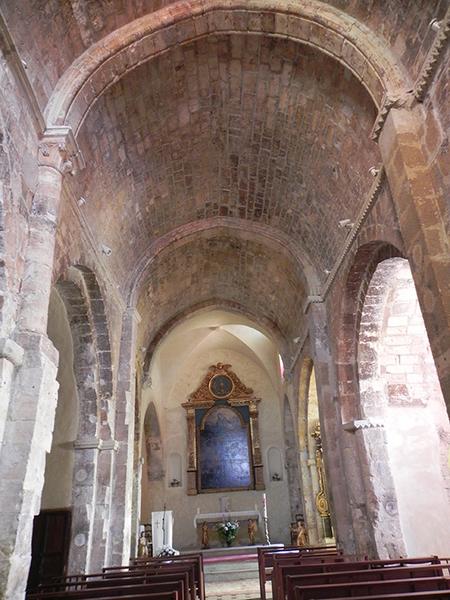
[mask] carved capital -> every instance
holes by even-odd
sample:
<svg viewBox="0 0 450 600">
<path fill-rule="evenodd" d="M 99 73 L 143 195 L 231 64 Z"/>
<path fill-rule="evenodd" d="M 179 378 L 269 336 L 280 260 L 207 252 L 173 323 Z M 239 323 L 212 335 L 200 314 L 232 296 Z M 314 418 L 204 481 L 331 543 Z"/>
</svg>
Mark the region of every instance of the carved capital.
<svg viewBox="0 0 450 600">
<path fill-rule="evenodd" d="M 46 129 L 39 144 L 38 151 L 38 162 L 40 166 L 44 166 L 51 167 L 59 171 L 63 175 L 69 173 L 74 176 L 79 170 L 84 169 L 85 163 L 82 154 L 74 137 L 71 128 L 67 126 L 53 126 Z"/>
<path fill-rule="evenodd" d="M 21 366 L 24 354 L 24 349 L 18 344 L 13 340 L 9 338 L 0 338 L 0 359 L 6 359 L 16 367 Z"/>
<path fill-rule="evenodd" d="M 100 449 L 101 441 L 98 437 L 94 436 L 93 437 L 76 439 L 73 443 L 73 446 L 75 450 L 99 449 Z"/>
<path fill-rule="evenodd" d="M 99 450 L 106 451 L 112 450 L 116 452 L 119 448 L 119 443 L 117 440 L 111 439 L 107 439 L 109 440 L 100 440 L 99 446 Z"/>
</svg>

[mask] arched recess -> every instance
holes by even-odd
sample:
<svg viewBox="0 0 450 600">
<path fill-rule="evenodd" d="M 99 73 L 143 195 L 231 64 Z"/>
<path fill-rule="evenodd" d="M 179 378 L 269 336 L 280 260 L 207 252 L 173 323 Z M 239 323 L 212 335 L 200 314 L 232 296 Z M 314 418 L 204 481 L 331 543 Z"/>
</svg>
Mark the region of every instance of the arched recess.
<svg viewBox="0 0 450 600">
<path fill-rule="evenodd" d="M 343 426 L 343 450 L 345 457 L 345 468 L 356 547 L 358 554 L 376 557 L 393 557 L 405 554 L 406 550 L 403 544 L 394 484 L 388 458 L 384 428 L 377 426 L 377 422 L 363 421 L 361 412 L 358 367 L 358 338 L 364 300 L 373 274 L 378 264 L 385 259 L 400 256 L 400 251 L 391 244 L 380 241 L 372 241 L 360 247 L 357 251 L 347 277 L 341 308 L 341 325 L 336 343 L 338 380 L 346 383 L 340 387 L 339 404 Z M 376 457 L 376 463 L 372 461 L 371 456 Z"/>
<path fill-rule="evenodd" d="M 331 527 L 331 518 L 329 512 L 328 494 L 323 455 L 321 450 L 320 427 L 319 401 L 313 360 L 306 356 L 302 362 L 300 373 L 298 403 L 299 401 L 298 424 L 300 465 L 305 511 L 305 520 L 308 531 L 309 540 L 310 544 L 318 544 L 329 543 L 334 540 Z M 321 504 L 321 513 L 318 509 L 318 499 L 324 496 L 326 500 L 326 505 Z"/>
<path fill-rule="evenodd" d="M 147 408 L 144 420 L 144 453 L 146 465 L 146 476 L 149 481 L 161 481 L 164 476 L 163 450 L 161 432 L 158 417 L 154 403 L 152 401 Z"/>
<path fill-rule="evenodd" d="M 143 498 L 152 494 L 152 484 L 163 481 L 165 476 L 163 442 L 158 414 L 154 402 L 150 401 L 145 411 L 145 415 L 141 427 L 141 446 L 142 465 L 139 502 L 143 503 Z M 151 523 L 151 515 L 143 504 L 140 517 L 142 523 L 146 525 Z"/>
<path fill-rule="evenodd" d="M 77 405 L 78 418 L 75 422 L 71 420 L 70 435 L 75 438 L 65 440 L 63 444 L 69 445 L 73 454 L 72 461 L 71 503 L 72 521 L 69 561 L 70 572 L 85 572 L 103 567 L 106 547 L 105 534 L 108 516 L 108 500 L 111 481 L 111 452 L 115 447 L 111 439 L 110 416 L 110 404 L 112 397 L 111 355 L 107 322 L 102 298 L 95 275 L 87 268 L 79 266 L 69 268 L 65 279 L 57 283 L 53 293 L 54 298 L 59 298 L 59 311 L 54 317 L 51 303 L 49 318 L 49 335 L 52 340 L 58 334 L 58 326 L 53 323 L 66 320 L 70 338 L 70 351 L 65 351 L 60 355 L 59 371 L 72 373 L 74 385 L 71 394 Z M 67 413 L 65 385 L 61 387 L 56 416 L 56 423 L 52 448 L 47 464 L 46 479 L 50 481 L 59 475 L 60 463 L 53 458 L 58 454 L 60 428 L 68 427 L 67 420 L 63 415 Z"/>
<path fill-rule="evenodd" d="M 300 481 L 297 454 L 298 455 L 297 437 L 294 424 L 294 420 L 287 396 L 285 394 L 283 403 L 284 423 L 285 453 L 287 480 L 291 509 L 291 521 L 296 522 L 298 518 L 303 518 L 304 514 L 302 495 L 302 491 L 300 487 Z"/>
<path fill-rule="evenodd" d="M 450 439 L 450 425 L 408 260 L 398 257 L 379 262 L 371 278 L 363 301 L 358 342 L 358 366 L 361 419 L 384 428 L 385 434 L 372 442 L 372 451 L 367 459 L 370 472 L 384 468 L 379 459 L 384 454 L 381 445 L 387 443 L 388 466 L 393 480 L 403 543 L 408 555 L 445 554 L 449 552 L 450 546 L 445 530 L 450 519 L 449 499 L 450 495 L 450 471 L 448 463 L 448 450 Z M 383 489 L 378 487 L 374 490 L 377 495 L 383 495 Z M 427 515 L 425 519 L 416 518 L 420 514 Z"/>
</svg>

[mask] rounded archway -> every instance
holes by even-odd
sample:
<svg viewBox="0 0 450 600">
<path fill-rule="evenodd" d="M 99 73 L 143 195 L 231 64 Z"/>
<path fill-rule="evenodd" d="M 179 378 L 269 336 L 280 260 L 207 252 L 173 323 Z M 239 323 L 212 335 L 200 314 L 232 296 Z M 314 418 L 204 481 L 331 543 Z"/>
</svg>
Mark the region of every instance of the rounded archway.
<svg viewBox="0 0 450 600">
<path fill-rule="evenodd" d="M 200 533 L 191 527 L 197 513 L 210 515 L 228 510 L 239 513 L 251 511 L 261 514 L 263 492 L 267 495 L 270 534 L 273 539 L 288 542 L 291 518 L 288 455 L 292 451 L 295 462 L 295 447 L 287 446 L 283 427 L 284 413 L 279 348 L 269 334 L 247 317 L 226 310 L 209 308 L 185 317 L 172 327 L 154 348 L 151 360 L 144 374 L 139 401 L 141 414 L 147 414 L 146 419 L 159 425 L 142 429 L 141 448 L 150 450 L 143 454 L 144 461 L 140 518 L 143 527 L 151 521 L 151 513 L 163 510 L 164 504 L 173 511 L 176 518 L 173 545 L 179 549 L 192 549 L 200 545 Z M 235 378 L 233 390 L 241 390 L 242 397 L 212 400 L 204 380 L 213 365 L 220 365 Z M 220 488 L 220 461 L 236 461 L 240 453 L 249 451 L 250 480 L 241 486 Z M 240 436 L 233 435 L 221 450 L 216 443 L 211 437 L 222 426 L 231 436 L 231 422 L 225 411 L 229 408 L 238 413 Z M 208 459 L 204 472 L 200 457 L 204 456 L 206 445 L 217 461 L 215 474 L 206 470 L 211 466 Z M 194 395 L 198 400 L 198 414 L 195 418 L 195 433 L 189 422 L 189 399 Z M 213 426 L 203 432 L 201 425 L 215 407 L 221 411 Z M 247 545 L 247 518 L 239 530 L 238 541 Z M 210 545 L 219 544 L 214 528 L 210 525 Z M 259 522 L 257 540 L 264 541 L 263 525 Z M 164 445 L 156 449 L 154 443 L 157 432 Z M 196 466 L 196 481 L 192 480 L 191 459 Z M 158 477 L 153 476 L 156 455 Z M 191 435 L 196 435 L 197 443 L 192 445 Z M 198 455 L 198 463 L 191 455 L 191 450 Z M 248 445 L 241 443 L 245 438 Z"/>
<path fill-rule="evenodd" d="M 305 357 L 301 364 L 298 397 L 299 406 L 298 419 L 299 453 L 300 469 L 302 481 L 306 524 L 310 543 L 315 544 L 334 543 L 330 512 L 329 495 L 327 487 L 325 465 L 326 457 L 324 457 L 320 429 L 320 422 L 319 401 L 314 363 L 311 358 Z"/>
<path fill-rule="evenodd" d="M 450 438 L 450 426 L 408 260 L 399 257 L 384 260 L 378 264 L 370 280 L 362 307 L 358 346 L 358 368 L 361 418 L 373 426 L 384 428 L 385 436 L 372 444 L 372 452 L 368 459 L 369 469 L 385 469 L 391 473 L 397 508 L 401 534 L 408 555 L 425 555 L 430 552 L 449 553 L 448 536 L 439 534 L 450 520 L 449 497 L 450 472 L 447 455 Z M 385 442 L 387 450 L 387 460 L 383 466 L 379 461 Z M 383 489 L 374 489 L 376 496 L 383 497 Z M 423 519 L 417 519 L 418 514 L 428 515 Z"/>
</svg>

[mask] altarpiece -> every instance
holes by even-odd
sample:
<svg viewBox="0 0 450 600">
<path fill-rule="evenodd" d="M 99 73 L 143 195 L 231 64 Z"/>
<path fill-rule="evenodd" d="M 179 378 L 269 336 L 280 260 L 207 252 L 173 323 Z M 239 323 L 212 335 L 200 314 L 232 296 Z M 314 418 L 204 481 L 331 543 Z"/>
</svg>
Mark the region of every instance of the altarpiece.
<svg viewBox="0 0 450 600">
<path fill-rule="evenodd" d="M 189 400 L 181 405 L 186 409 L 188 434 L 187 494 L 191 495 L 213 492 L 247 490 L 253 489 L 260 490 L 265 489 L 259 434 L 258 411 L 259 398 L 255 397 L 253 390 L 243 384 L 228 364 L 218 363 L 210 367 L 199 388 L 189 396 Z"/>
</svg>

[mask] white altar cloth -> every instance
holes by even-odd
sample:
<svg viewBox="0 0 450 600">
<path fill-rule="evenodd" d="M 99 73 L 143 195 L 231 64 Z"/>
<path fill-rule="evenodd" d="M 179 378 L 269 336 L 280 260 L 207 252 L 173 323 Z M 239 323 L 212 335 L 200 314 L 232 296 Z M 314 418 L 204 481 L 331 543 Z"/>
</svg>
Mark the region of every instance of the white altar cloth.
<svg viewBox="0 0 450 600">
<path fill-rule="evenodd" d="M 166 546 L 172 547 L 173 543 L 173 524 L 174 520 L 172 511 L 160 511 L 151 513 L 152 529 L 152 534 L 153 556 L 157 556 L 162 549 Z M 164 531 L 163 528 L 163 521 L 164 523 Z"/>
<path fill-rule="evenodd" d="M 197 528 L 198 524 L 203 522 L 212 523 L 218 523 L 226 521 L 242 521 L 250 519 L 254 519 L 262 523 L 261 513 L 255 508 L 254 510 L 222 512 L 214 513 L 199 513 L 199 508 L 194 518 L 194 528 Z"/>
</svg>

